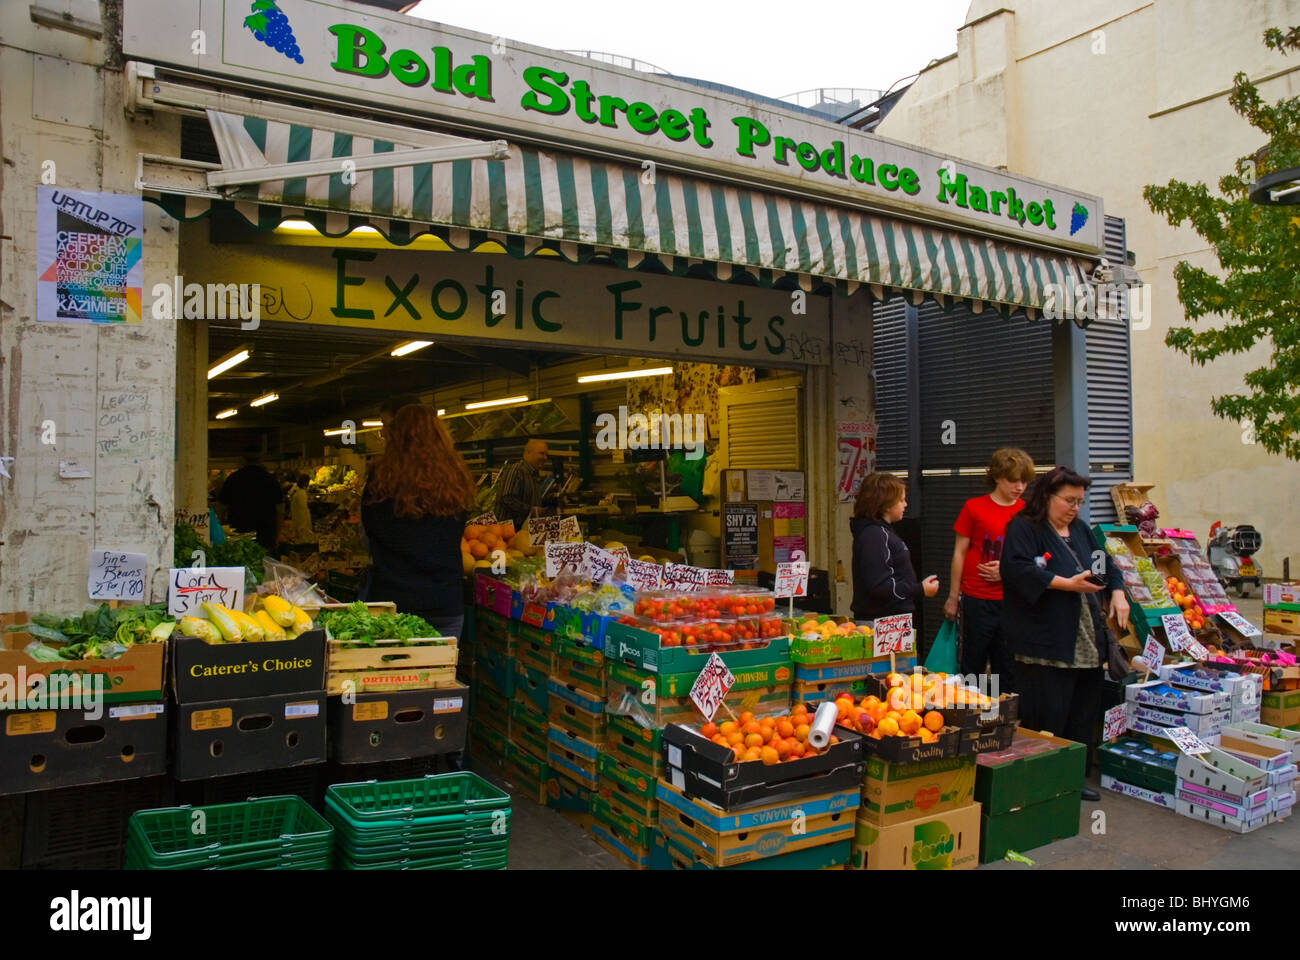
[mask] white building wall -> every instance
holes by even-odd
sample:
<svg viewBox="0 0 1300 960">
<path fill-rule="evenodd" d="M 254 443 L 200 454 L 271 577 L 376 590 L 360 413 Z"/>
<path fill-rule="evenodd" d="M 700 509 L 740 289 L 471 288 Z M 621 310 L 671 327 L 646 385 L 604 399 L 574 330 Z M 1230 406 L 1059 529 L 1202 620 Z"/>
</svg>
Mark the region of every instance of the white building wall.
<svg viewBox="0 0 1300 960">
<path fill-rule="evenodd" d="M 154 599 L 165 597 L 165 576 L 172 554 L 175 375 L 175 322 L 149 318 L 150 287 L 176 273 L 176 224 L 145 204 L 144 270 L 145 320 L 141 325 L 112 327 L 36 321 L 36 202 L 44 161 L 53 161 L 56 187 L 133 194 L 138 152 L 176 154 L 180 126 L 175 116 L 133 120 L 124 114 L 120 69 L 106 66 L 108 43 L 32 22 L 27 3 L 0 3 L 0 266 L 0 456 L 12 457 L 8 480 L 0 476 L 0 610 L 56 610 L 85 608 L 88 546 L 127 549 L 148 554 L 155 571 L 151 585 Z M 140 441 L 129 455 L 105 449 L 99 444 L 124 424 L 100 425 L 101 409 L 124 395 L 127 422 Z M 100 4 L 91 0 L 44 1 L 42 5 L 90 21 L 100 21 Z M 90 468 L 89 479 L 61 478 L 59 462 L 70 458 Z M 42 443 L 45 421 L 53 421 L 55 443 Z M 111 38 L 115 27 L 106 21 L 102 36 Z"/>
<path fill-rule="evenodd" d="M 1262 47 L 1264 29 L 1300 24 L 1300 0 L 1225 3 L 1219 0 L 974 0 L 958 36 L 957 55 L 924 71 L 876 131 L 887 138 L 943 150 L 972 161 L 1007 166 L 1014 172 L 1102 195 L 1107 213 L 1127 220 L 1128 244 L 1151 294 L 1151 316 L 1135 323 L 1132 334 L 1135 470 L 1137 480 L 1157 484 L 1152 496 L 1167 524 L 1193 529 L 1203 541 L 1213 521 L 1255 523 L 1264 534 L 1263 564 L 1268 575 L 1281 575 L 1281 557 L 1300 552 L 1300 500 L 1291 493 L 1300 483 L 1300 466 L 1243 442 L 1243 427 L 1212 416 L 1210 398 L 1243 389 L 1242 375 L 1267 360 L 1267 346 L 1199 368 L 1163 343 L 1168 328 L 1185 323 L 1172 272 L 1180 259 L 1212 268 L 1213 254 L 1190 228 L 1173 229 L 1147 208 L 1142 189 L 1174 178 L 1205 182 L 1214 188 L 1236 159 L 1257 150 L 1263 138 L 1231 111 L 1226 98 L 1236 72 L 1246 71 L 1270 102 L 1300 94 L 1300 56 L 1284 57 Z"/>
</svg>

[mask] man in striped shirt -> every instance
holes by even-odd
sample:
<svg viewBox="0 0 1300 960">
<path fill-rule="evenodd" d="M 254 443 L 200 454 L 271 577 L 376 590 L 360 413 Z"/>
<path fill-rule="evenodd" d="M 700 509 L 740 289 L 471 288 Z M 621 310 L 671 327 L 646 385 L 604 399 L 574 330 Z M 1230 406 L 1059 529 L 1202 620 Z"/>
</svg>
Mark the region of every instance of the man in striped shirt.
<svg viewBox="0 0 1300 960">
<path fill-rule="evenodd" d="M 494 513 L 501 520 L 512 520 L 517 530 L 522 529 L 528 518 L 540 504 L 540 468 L 547 460 L 549 452 L 546 440 L 528 439 L 521 460 L 506 465 L 497 480 Z"/>
</svg>

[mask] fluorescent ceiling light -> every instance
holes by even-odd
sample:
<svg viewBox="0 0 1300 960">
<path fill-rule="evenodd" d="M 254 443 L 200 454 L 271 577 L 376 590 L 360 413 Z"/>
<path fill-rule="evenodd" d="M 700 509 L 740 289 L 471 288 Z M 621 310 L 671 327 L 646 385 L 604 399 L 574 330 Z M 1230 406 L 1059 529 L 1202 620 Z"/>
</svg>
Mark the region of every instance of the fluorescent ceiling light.
<svg viewBox="0 0 1300 960">
<path fill-rule="evenodd" d="M 279 399 L 278 394 L 272 393 L 268 393 L 251 401 L 249 406 L 258 407 L 273 402 Z"/>
<path fill-rule="evenodd" d="M 441 408 L 437 410 L 437 416 L 441 417 L 442 416 L 446 413 L 445 409 Z"/>
<path fill-rule="evenodd" d="M 229 408 L 216 414 L 216 419 L 224 419 L 235 416 L 238 412 L 238 408 Z"/>
<path fill-rule="evenodd" d="M 529 397 L 525 395 L 471 403 L 465 405 L 465 410 L 472 410 L 528 402 Z"/>
<path fill-rule="evenodd" d="M 331 436 L 336 436 L 345 434 L 349 432 L 348 428 L 340 428 L 336 429 L 328 429 L 323 431 L 324 436 L 328 437 Z"/>
<path fill-rule="evenodd" d="M 249 359 L 252 351 L 248 348 L 240 348 L 223 358 L 207 371 L 207 379 L 212 379 L 235 366 Z"/>
<path fill-rule="evenodd" d="M 432 345 L 432 341 L 413 340 L 400 345 L 391 352 L 391 356 L 396 357 L 404 356 Z"/>
<path fill-rule="evenodd" d="M 670 365 L 665 367 L 645 368 L 584 375 L 577 377 L 578 383 L 588 383 L 673 374 L 674 370 Z"/>
<path fill-rule="evenodd" d="M 375 419 L 362 420 L 362 427 L 382 427 L 384 421 Z"/>
</svg>

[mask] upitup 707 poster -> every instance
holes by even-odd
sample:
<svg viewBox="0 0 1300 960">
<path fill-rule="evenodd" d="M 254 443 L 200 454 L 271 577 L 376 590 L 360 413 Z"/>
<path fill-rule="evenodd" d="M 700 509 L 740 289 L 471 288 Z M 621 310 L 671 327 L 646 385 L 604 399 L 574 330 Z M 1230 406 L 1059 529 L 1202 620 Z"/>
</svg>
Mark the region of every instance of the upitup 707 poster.
<svg viewBox="0 0 1300 960">
<path fill-rule="evenodd" d="M 71 190 L 41 185 L 38 192 L 37 225 L 38 280 L 36 319 L 46 322 L 141 324 L 143 203 L 141 197 Z"/>
</svg>

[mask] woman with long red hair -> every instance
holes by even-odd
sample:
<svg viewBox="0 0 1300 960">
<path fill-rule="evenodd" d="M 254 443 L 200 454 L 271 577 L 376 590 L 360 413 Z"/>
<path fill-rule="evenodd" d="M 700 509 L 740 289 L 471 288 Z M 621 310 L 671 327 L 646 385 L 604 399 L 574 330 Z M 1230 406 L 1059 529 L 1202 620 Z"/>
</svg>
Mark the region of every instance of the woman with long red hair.
<svg viewBox="0 0 1300 960">
<path fill-rule="evenodd" d="M 427 405 L 412 404 L 401 407 L 385 430 L 386 452 L 372 467 L 362 497 L 361 517 L 371 556 L 371 565 L 362 599 L 395 601 L 399 612 L 418 614 L 447 636 L 459 637 L 463 623 L 461 540 L 474 490 L 473 482 L 444 425 Z"/>
</svg>

